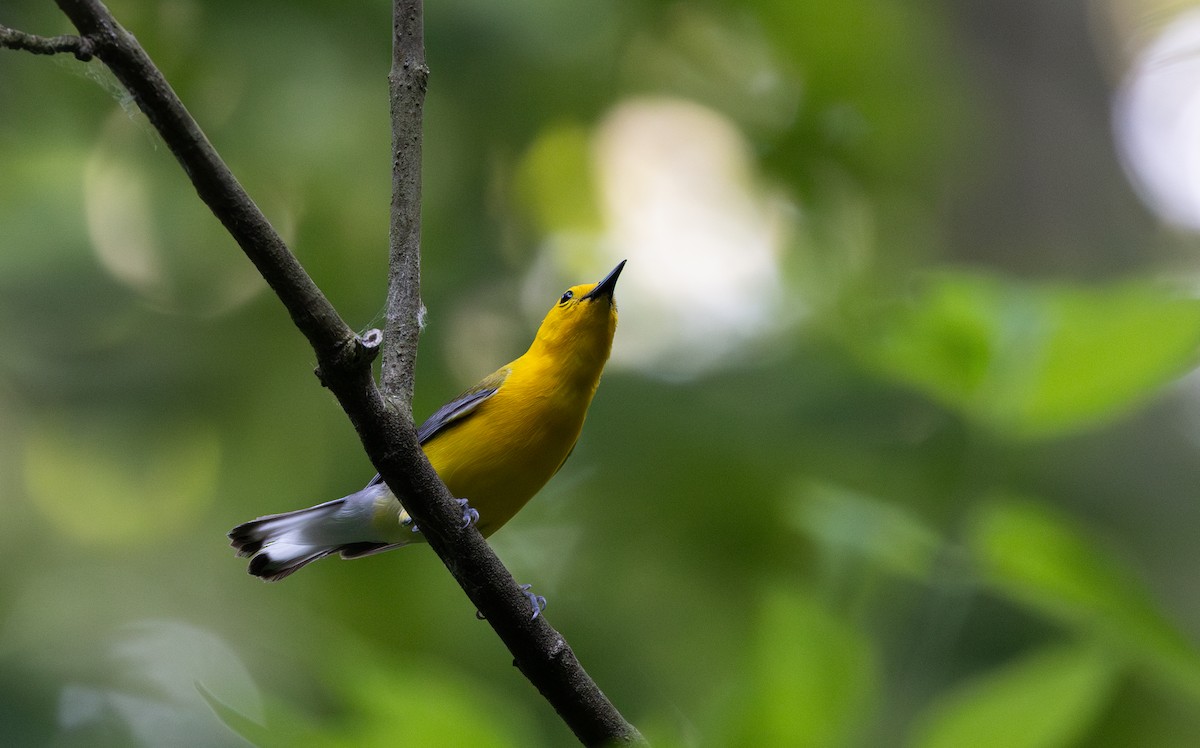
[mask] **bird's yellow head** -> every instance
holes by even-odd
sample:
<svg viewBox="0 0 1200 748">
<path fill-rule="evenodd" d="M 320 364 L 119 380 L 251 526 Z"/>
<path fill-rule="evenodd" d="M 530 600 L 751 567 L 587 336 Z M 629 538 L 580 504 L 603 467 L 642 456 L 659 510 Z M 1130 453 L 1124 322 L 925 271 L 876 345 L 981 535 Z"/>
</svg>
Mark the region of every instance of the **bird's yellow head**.
<svg viewBox="0 0 1200 748">
<path fill-rule="evenodd" d="M 545 317 L 538 331 L 531 351 L 553 356 L 559 359 L 574 358 L 581 364 L 602 367 L 609 355 L 617 323 L 617 312 L 614 294 L 616 282 L 626 262 L 622 261 L 599 283 L 576 285 L 566 290 Z"/>
</svg>

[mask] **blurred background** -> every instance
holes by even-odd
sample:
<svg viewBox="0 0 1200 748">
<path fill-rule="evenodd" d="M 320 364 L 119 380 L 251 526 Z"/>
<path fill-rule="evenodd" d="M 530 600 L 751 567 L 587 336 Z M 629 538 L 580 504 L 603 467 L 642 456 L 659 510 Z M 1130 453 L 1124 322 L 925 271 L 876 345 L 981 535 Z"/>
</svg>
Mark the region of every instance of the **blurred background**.
<svg viewBox="0 0 1200 748">
<path fill-rule="evenodd" d="M 565 285 L 596 280 L 625 257 L 616 348 L 574 459 L 493 543 L 516 576 L 549 598 L 548 615 L 607 694 L 658 746 L 1192 746 L 1200 742 L 1200 379 L 1194 373 L 1200 337 L 1200 4 L 1162 0 L 608 2 L 449 0 L 428 3 L 423 295 L 430 314 L 418 358 L 417 418 L 521 351 Z M 33 745 L 305 745 L 571 745 L 572 739 L 428 549 L 417 547 L 349 563 L 328 559 L 275 586 L 250 578 L 224 536 L 235 523 L 352 493 L 373 474 L 344 415 L 312 375 L 313 356 L 249 263 L 206 210 L 150 126 L 100 65 L 0 51 L 0 657 L 0 744 Z M 112 0 L 111 9 L 143 42 L 237 174 L 348 321 L 363 330 L 379 324 L 384 297 L 389 188 L 388 3 Z M 45 36 L 72 30 L 49 1 L 7 0 L 0 23 Z"/>
</svg>

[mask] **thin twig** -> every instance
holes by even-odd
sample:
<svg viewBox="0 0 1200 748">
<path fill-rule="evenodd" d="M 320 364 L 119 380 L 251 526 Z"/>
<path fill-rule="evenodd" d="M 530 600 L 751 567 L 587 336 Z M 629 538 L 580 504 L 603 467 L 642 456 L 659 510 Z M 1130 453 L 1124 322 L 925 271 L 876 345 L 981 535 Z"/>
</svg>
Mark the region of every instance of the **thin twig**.
<svg viewBox="0 0 1200 748">
<path fill-rule="evenodd" d="M 70 35 L 47 37 L 30 34 L 0 24 L 0 47 L 30 52 L 34 54 L 47 55 L 66 53 L 72 54 L 81 61 L 89 61 L 93 55 L 92 42 L 85 37 Z"/>
<path fill-rule="evenodd" d="M 332 391 L 356 428 L 369 459 L 420 526 L 427 541 L 512 653 L 516 663 L 586 746 L 643 742 L 639 734 L 608 701 L 580 665 L 563 637 L 541 616 L 531 620 L 528 599 L 473 525 L 463 528 L 459 508 L 429 464 L 416 439 L 409 402 L 419 320 L 419 170 L 420 98 L 397 118 L 394 128 L 409 145 L 396 150 L 397 167 L 395 209 L 403 214 L 393 218 L 393 267 L 389 277 L 399 289 L 389 290 L 388 348 L 399 348 L 387 368 L 388 403 L 374 381 L 369 363 L 378 350 L 378 339 L 365 342 L 349 329 L 229 170 L 146 53 L 99 0 L 55 0 L 99 57 L 125 86 L 186 171 L 202 200 L 225 226 L 280 299 L 315 351 L 322 383 Z M 425 77 L 420 1 L 395 0 L 398 49 L 420 49 L 409 69 L 422 97 Z M 403 73 L 393 78 L 404 88 L 406 79 Z"/>
<path fill-rule="evenodd" d="M 389 75 L 389 95 L 392 121 L 393 193 L 391 209 L 389 273 L 385 337 L 381 374 L 383 391 L 407 407 L 411 405 L 414 377 L 416 346 L 423 311 L 420 296 L 421 165 L 423 106 L 429 72 L 425 59 L 422 0 L 396 0 L 394 5 L 392 66 Z"/>
<path fill-rule="evenodd" d="M 388 82 L 392 124 L 393 189 L 390 231 L 389 285 L 381 376 L 383 390 L 405 411 L 410 413 L 416 350 L 423 310 L 419 292 L 421 205 L 421 174 L 423 106 L 428 78 L 423 31 L 423 0 L 393 0 L 393 58 Z M 514 662 L 539 690 L 584 744 L 593 745 L 641 741 L 639 733 L 625 720 L 583 669 L 565 640 L 543 617 L 531 621 L 527 607 L 518 607 L 520 615 L 493 618 L 483 602 L 498 592 L 506 598 L 516 583 L 482 537 L 472 528 L 455 546 L 439 547 L 446 539 L 435 534 L 427 539 L 516 658 Z M 469 558 L 479 563 L 469 570 L 454 558 Z M 405 493 L 408 509 L 414 511 Z"/>
</svg>

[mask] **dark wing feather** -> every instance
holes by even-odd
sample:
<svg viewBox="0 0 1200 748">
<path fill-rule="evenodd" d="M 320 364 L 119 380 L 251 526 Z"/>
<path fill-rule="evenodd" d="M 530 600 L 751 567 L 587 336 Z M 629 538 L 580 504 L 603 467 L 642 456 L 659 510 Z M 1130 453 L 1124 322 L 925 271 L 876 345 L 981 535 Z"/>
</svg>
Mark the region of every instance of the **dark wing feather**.
<svg viewBox="0 0 1200 748">
<path fill-rule="evenodd" d="M 433 413 L 417 430 L 418 440 L 422 445 L 446 427 L 468 416 L 482 403 L 497 393 L 511 371 L 505 367 L 490 375 Z"/>
<path fill-rule="evenodd" d="M 512 370 L 503 368 L 490 375 L 437 410 L 417 429 L 418 443 L 423 444 L 449 426 L 470 415 L 482 403 L 497 393 Z M 377 474 L 367 485 L 368 487 L 381 483 L 381 477 Z"/>
</svg>

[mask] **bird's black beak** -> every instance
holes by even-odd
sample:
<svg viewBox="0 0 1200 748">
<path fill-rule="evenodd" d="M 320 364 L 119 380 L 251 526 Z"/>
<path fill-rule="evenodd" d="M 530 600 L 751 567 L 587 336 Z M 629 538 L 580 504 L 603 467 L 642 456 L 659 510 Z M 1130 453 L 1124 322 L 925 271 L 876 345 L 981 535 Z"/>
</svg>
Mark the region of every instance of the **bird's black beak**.
<svg viewBox="0 0 1200 748">
<path fill-rule="evenodd" d="M 605 298 L 612 299 L 617 280 L 622 270 L 626 263 L 626 260 L 622 260 L 615 268 L 588 293 L 583 298 L 583 300 L 590 300 L 596 298 Z"/>
</svg>

